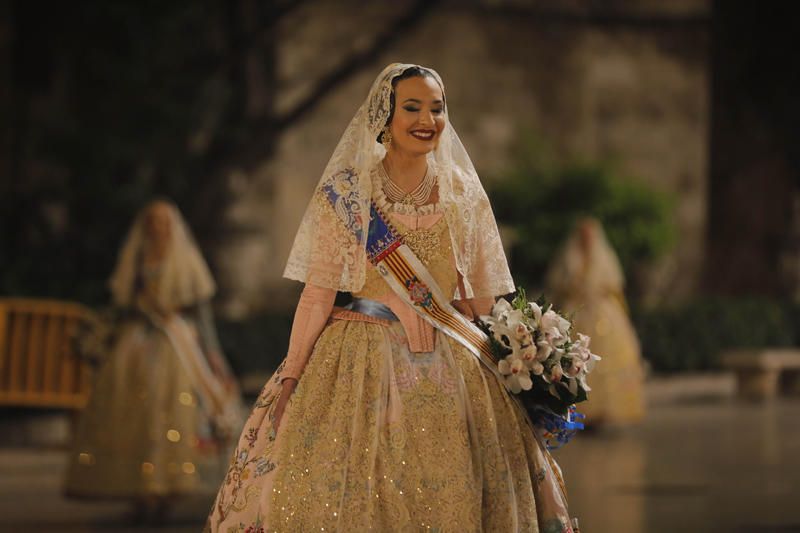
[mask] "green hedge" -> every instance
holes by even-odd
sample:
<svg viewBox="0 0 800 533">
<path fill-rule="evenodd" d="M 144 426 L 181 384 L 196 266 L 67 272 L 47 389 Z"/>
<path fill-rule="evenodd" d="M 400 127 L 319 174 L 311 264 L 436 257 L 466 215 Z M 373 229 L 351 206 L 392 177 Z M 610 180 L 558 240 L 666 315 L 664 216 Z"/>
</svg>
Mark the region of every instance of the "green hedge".
<svg viewBox="0 0 800 533">
<path fill-rule="evenodd" d="M 626 176 L 610 162 L 569 160 L 554 162 L 550 150 L 531 134 L 521 133 L 509 167 L 489 183 L 488 189 L 498 221 L 514 230 L 515 236 L 510 255 L 511 269 L 518 284 L 530 287 L 540 286 L 550 263 L 579 218 L 590 215 L 601 222 L 628 278 L 635 281 L 630 275 L 634 268 L 657 259 L 675 243 L 674 197 L 668 193 L 650 188 L 640 179 Z M 630 295 L 636 299 L 637 287 L 629 285 Z"/>
<path fill-rule="evenodd" d="M 767 346 L 787 346 L 796 345 L 800 339 L 800 305 L 762 298 L 708 298 L 670 309 L 634 310 L 633 317 L 642 345 L 643 356 L 650 362 L 654 371 L 663 373 L 716 370 L 720 368 L 720 355 L 725 349 Z"/>
</svg>

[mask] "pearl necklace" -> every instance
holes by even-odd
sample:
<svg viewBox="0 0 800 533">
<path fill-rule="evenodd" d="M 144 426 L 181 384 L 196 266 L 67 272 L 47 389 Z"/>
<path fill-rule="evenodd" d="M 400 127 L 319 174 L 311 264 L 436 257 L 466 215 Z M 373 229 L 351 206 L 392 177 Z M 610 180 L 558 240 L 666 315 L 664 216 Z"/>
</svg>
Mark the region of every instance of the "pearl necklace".
<svg viewBox="0 0 800 533">
<path fill-rule="evenodd" d="M 437 177 L 431 170 L 429 166 L 423 179 L 415 189 L 407 193 L 395 183 L 389 176 L 383 164 L 380 165 L 383 189 L 387 197 L 391 202 L 419 206 L 424 204 L 429 198 L 433 188 L 437 181 Z"/>
</svg>

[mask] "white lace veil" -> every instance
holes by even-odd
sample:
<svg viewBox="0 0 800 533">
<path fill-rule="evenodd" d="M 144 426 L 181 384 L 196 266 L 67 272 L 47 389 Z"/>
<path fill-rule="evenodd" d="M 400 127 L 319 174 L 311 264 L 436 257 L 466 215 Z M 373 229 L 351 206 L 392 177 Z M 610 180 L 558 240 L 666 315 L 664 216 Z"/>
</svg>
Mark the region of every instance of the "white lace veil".
<svg viewBox="0 0 800 533">
<path fill-rule="evenodd" d="M 166 205 L 170 214 L 171 224 L 170 243 L 165 256 L 158 270 L 158 289 L 155 297 L 163 309 L 177 309 L 209 300 L 215 292 L 216 287 L 207 265 L 196 245 L 192 236 L 177 207 L 171 202 L 164 200 L 156 200 L 151 202 L 138 213 L 123 245 L 120 251 L 115 269 L 109 281 L 113 302 L 118 307 L 133 307 L 136 303 L 136 295 L 141 279 L 142 256 L 147 242 L 146 225 L 147 212 L 156 204 Z"/>
<path fill-rule="evenodd" d="M 393 90 L 392 81 L 409 67 L 417 67 L 429 72 L 444 90 L 444 85 L 439 75 L 431 69 L 415 65 L 395 63 L 386 67 L 374 82 L 366 100 L 360 107 L 344 133 L 325 169 L 297 233 L 284 274 L 288 278 L 346 292 L 357 292 L 363 286 L 368 265 L 365 253 L 369 208 L 372 191 L 371 173 L 385 156 L 385 149 L 376 139 L 390 116 L 390 96 Z M 445 106 L 445 127 L 441 134 L 437 148 L 428 155 L 428 162 L 437 171 L 439 187 L 439 196 L 449 227 L 458 269 L 464 277 L 465 293 L 460 298 L 495 296 L 514 292 L 514 287 L 489 201 L 470 159 L 449 120 L 449 113 Z M 346 201 L 332 208 L 326 197 L 324 187 L 331 184 Z"/>
<path fill-rule="evenodd" d="M 594 218 L 584 218 L 577 223 L 575 228 L 557 254 L 548 271 L 546 278 L 547 289 L 552 292 L 554 297 L 567 298 L 571 296 L 591 294 L 622 293 L 624 285 L 624 275 L 618 258 L 607 239 L 601 223 Z M 584 225 L 588 226 L 591 241 L 588 244 L 588 248 L 582 244 L 581 229 Z"/>
</svg>

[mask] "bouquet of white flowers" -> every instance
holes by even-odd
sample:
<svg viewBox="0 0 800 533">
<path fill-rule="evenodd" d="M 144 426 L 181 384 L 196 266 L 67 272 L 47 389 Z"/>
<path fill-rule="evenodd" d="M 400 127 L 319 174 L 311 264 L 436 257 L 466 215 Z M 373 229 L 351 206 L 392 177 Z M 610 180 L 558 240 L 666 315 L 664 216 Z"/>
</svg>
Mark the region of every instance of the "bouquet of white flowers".
<svg viewBox="0 0 800 533">
<path fill-rule="evenodd" d="M 480 317 L 478 324 L 489 336 L 497 362 L 497 369 L 508 389 L 519 397 L 534 425 L 543 435 L 551 447 L 558 447 L 553 441 L 564 444 L 574 431 L 583 427 L 577 420 L 581 416 L 575 411 L 574 404 L 587 400 L 588 385 L 586 379 L 600 357 L 589 350 L 590 338 L 580 333 L 573 334 L 571 321 L 555 311 L 543 298 L 528 302 L 524 289 L 520 288 L 511 303 L 501 298 L 494 306 L 490 315 Z"/>
</svg>

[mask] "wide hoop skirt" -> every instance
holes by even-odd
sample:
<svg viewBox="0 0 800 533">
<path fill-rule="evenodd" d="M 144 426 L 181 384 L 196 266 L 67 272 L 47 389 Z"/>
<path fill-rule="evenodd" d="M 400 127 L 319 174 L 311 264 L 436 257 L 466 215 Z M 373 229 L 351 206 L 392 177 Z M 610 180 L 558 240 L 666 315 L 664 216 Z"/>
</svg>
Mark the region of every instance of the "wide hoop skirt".
<svg viewBox="0 0 800 533">
<path fill-rule="evenodd" d="M 558 467 L 531 431 L 524 416 L 493 374 L 464 348 L 438 331 L 433 353 L 410 353 L 402 326 L 335 319 L 326 327 L 318 341 L 276 433 L 270 415 L 280 392 L 280 368 L 265 386 L 251 413 L 205 528 L 214 532 L 315 531 L 431 531 L 450 532 L 497 531 L 568 531 L 566 506 Z"/>
</svg>

